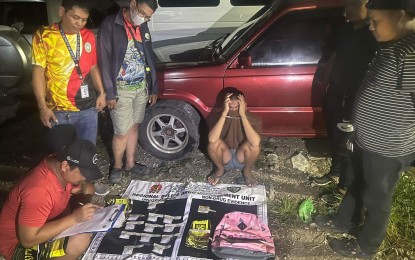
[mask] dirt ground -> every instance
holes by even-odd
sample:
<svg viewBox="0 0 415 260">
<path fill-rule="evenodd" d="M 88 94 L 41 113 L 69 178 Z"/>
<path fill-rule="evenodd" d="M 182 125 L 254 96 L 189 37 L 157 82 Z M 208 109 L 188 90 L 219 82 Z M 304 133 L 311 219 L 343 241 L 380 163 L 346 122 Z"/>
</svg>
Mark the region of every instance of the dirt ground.
<svg viewBox="0 0 415 260">
<path fill-rule="evenodd" d="M 262 152 L 254 168 L 254 174 L 260 184 L 265 185 L 268 198 L 268 220 L 275 242 L 277 253 L 277 259 L 307 259 L 326 260 L 343 259 L 332 252 L 325 242 L 325 233 L 316 230 L 301 222 L 300 218 L 288 220 L 280 218 L 281 214 L 278 210 L 277 204 L 285 199 L 296 199 L 300 200 L 311 197 L 318 201 L 319 188 L 311 186 L 307 177 L 321 175 L 328 171 L 330 164 L 328 140 L 324 139 L 272 138 L 264 138 L 262 144 Z M 30 99 L 19 111 L 17 118 L 7 121 L 0 126 L 0 203 L 4 200 L 14 181 L 28 169 L 38 163 L 44 155 L 43 148 L 45 129 L 40 126 L 36 107 Z M 186 159 L 179 161 L 162 161 L 154 158 L 140 148 L 137 155 L 137 161 L 146 165 L 151 169 L 150 174 L 142 177 L 143 180 L 152 181 L 172 181 L 176 182 L 205 181 L 206 176 L 212 168 L 212 164 L 206 155 L 199 150 L 195 151 Z M 99 140 L 99 164 L 104 176 L 108 174 L 109 161 L 103 144 Z M 309 166 L 303 171 L 293 168 L 291 158 L 301 153 L 306 157 Z M 128 176 L 119 184 L 111 186 L 111 194 L 122 194 L 132 179 Z M 234 183 L 234 178 L 240 176 L 240 172 L 230 171 L 222 178 L 221 183 Z M 94 201 L 103 202 L 103 197 L 95 196 Z M 105 176 L 101 182 L 107 183 Z"/>
</svg>

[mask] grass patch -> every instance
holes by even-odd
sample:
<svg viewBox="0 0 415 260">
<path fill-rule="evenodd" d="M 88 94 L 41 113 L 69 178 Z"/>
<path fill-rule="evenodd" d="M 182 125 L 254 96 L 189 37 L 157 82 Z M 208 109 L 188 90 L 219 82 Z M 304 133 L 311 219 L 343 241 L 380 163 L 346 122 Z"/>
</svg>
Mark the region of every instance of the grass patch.
<svg viewBox="0 0 415 260">
<path fill-rule="evenodd" d="M 298 208 L 301 201 L 299 198 L 295 198 L 286 196 L 288 197 L 282 197 L 275 201 L 276 202 L 270 203 L 268 205 L 268 212 L 272 214 L 275 218 L 277 218 L 279 222 L 286 224 L 290 224 L 297 223 L 301 221 L 298 215 Z"/>
<path fill-rule="evenodd" d="M 391 213 L 390 222 L 387 231 L 387 235 L 382 245 L 380 253 L 387 259 L 415 259 L 415 168 L 410 171 L 404 172 L 396 188 L 393 200 L 393 207 Z"/>
<path fill-rule="evenodd" d="M 272 217 L 278 219 L 281 223 L 290 224 L 304 224 L 299 215 L 298 212 L 300 205 L 306 198 L 302 198 L 286 196 L 287 197 L 282 197 L 278 199 L 272 203 L 268 203 L 268 211 Z M 312 218 L 314 218 L 316 214 L 327 214 L 332 213 L 326 206 L 325 204 L 317 200 L 313 200 L 314 210 L 316 210 L 312 214 Z"/>
<path fill-rule="evenodd" d="M 273 217 L 277 218 L 279 222 L 286 224 L 294 224 L 303 223 L 299 216 L 299 207 L 301 203 L 306 199 L 304 198 L 292 197 L 286 196 L 288 197 L 282 197 L 272 203 L 268 203 L 268 211 Z M 313 201 L 315 211 L 312 215 L 313 218 L 318 211 L 320 215 L 321 214 L 327 214 L 327 208 L 317 201 Z"/>
</svg>

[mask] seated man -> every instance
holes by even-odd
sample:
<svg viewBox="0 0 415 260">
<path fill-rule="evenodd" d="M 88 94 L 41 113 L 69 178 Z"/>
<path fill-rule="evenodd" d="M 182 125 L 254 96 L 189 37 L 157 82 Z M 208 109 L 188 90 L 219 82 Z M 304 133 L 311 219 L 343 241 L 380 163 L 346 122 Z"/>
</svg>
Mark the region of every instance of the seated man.
<svg viewBox="0 0 415 260">
<path fill-rule="evenodd" d="M 247 105 L 243 93 L 234 88 L 231 92 L 227 93 L 225 97 L 223 110 L 221 116 L 211 130 L 209 134 L 208 154 L 216 167 L 216 170 L 208 176 L 207 181 L 212 185 L 216 185 L 220 180 L 226 170 L 237 169 L 242 170 L 243 177 L 247 186 L 253 186 L 257 184 L 256 179 L 251 175 L 252 168 L 260 152 L 260 136 L 254 128 L 252 124 L 252 117 L 247 110 Z"/>
<path fill-rule="evenodd" d="M 71 214 L 65 214 L 72 194 L 80 192 L 87 194 L 94 194 L 94 189 L 93 185 L 85 182 L 85 180 L 94 180 L 102 177 L 97 166 L 97 157 L 95 145 L 85 140 L 76 140 L 66 146 L 62 151 L 47 157 L 37 166 L 28 172 L 15 186 L 10 192 L 9 196 L 0 214 L 0 254 L 7 259 L 47 259 L 51 258 L 68 259 L 76 259 L 83 254 L 90 244 L 91 234 L 80 234 L 69 237 L 51 241 L 55 236 L 78 223 L 90 220 L 99 206 L 88 203 L 76 209 Z"/>
</svg>

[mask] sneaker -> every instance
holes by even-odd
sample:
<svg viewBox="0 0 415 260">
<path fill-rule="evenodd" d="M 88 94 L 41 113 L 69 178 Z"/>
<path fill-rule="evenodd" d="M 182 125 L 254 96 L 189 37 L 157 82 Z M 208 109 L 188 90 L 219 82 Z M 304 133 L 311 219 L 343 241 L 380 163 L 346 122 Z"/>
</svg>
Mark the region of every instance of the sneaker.
<svg viewBox="0 0 415 260">
<path fill-rule="evenodd" d="M 335 192 L 336 193 L 330 193 L 322 195 L 320 198 L 323 202 L 331 206 L 339 205 L 343 197 L 343 195 L 339 193 Z"/>
<path fill-rule="evenodd" d="M 148 168 L 144 165 L 137 163 L 131 168 L 132 169 L 126 170 L 126 171 L 134 175 L 144 175 L 148 172 Z"/>
<path fill-rule="evenodd" d="M 94 182 L 95 191 L 95 195 L 102 196 L 104 196 L 108 194 L 110 190 L 109 185 L 104 183 L 96 182 L 95 184 Z"/>
<path fill-rule="evenodd" d="M 109 176 L 109 181 L 114 184 L 117 184 L 121 182 L 122 178 L 123 170 L 121 169 L 115 168 L 111 170 Z"/>
<path fill-rule="evenodd" d="M 346 194 L 347 190 L 347 188 L 345 187 L 340 187 L 338 184 L 337 189 L 337 193 L 338 193 L 344 196 Z"/>
<path fill-rule="evenodd" d="M 333 177 L 327 174 L 324 175 L 320 177 L 316 177 L 312 178 L 312 182 L 315 184 L 319 186 L 325 186 L 336 181 L 335 178 L 337 177 Z"/>
</svg>

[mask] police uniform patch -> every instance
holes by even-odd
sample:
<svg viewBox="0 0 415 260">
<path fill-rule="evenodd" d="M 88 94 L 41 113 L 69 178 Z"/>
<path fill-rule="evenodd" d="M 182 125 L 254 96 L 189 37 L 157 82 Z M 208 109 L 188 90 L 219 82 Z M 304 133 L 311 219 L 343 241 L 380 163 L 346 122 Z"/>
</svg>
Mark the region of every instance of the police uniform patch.
<svg viewBox="0 0 415 260">
<path fill-rule="evenodd" d="M 86 52 L 90 53 L 92 49 L 92 47 L 91 43 L 87 42 L 85 44 L 85 48 Z"/>
</svg>

